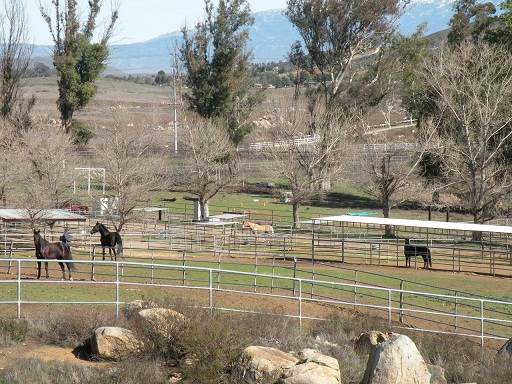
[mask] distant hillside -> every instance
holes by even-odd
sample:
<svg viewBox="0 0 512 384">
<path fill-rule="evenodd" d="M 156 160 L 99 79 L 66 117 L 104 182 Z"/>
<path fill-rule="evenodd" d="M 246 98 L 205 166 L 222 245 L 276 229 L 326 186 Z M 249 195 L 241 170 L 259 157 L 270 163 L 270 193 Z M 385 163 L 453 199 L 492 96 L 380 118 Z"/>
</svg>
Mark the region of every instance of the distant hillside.
<svg viewBox="0 0 512 384">
<path fill-rule="evenodd" d="M 162 69 L 169 74 L 171 70 L 172 57 L 175 42 L 181 43 L 179 30 L 156 37 L 146 42 L 111 46 L 111 54 L 108 73 L 119 74 L 155 74 Z M 252 14 L 255 20 L 254 24 L 250 29 L 250 47 L 253 48 L 254 62 L 277 62 L 285 60 L 287 53 L 294 42 L 300 40 L 300 36 L 294 27 L 284 16 L 281 10 L 271 10 Z M 454 0 L 413 0 L 406 13 L 400 20 L 399 31 L 404 34 L 410 34 L 423 22 L 428 22 L 427 33 L 431 34 L 446 29 L 453 12 L 452 7 Z M 50 66 L 52 62 L 50 56 L 51 47 L 36 46 L 34 50 L 34 57 Z M 492 3 L 499 4 L 499 0 Z"/>
</svg>

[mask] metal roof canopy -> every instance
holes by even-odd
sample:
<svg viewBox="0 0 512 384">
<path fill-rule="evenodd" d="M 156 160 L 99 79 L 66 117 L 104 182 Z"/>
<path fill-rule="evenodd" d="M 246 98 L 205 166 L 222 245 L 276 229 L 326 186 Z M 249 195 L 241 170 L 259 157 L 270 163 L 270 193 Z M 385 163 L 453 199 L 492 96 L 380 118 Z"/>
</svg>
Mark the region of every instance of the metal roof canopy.
<svg viewBox="0 0 512 384">
<path fill-rule="evenodd" d="M 476 232 L 501 233 L 512 234 L 512 227 L 508 226 L 489 225 L 481 224 L 462 223 L 421 220 L 395 219 L 360 216 L 339 215 L 341 216 L 330 216 L 315 218 L 312 219 L 313 224 L 319 224 L 325 222 L 356 223 L 360 224 L 377 225 L 386 226 L 384 225 L 422 228 L 461 231 Z"/>
<path fill-rule="evenodd" d="M 30 221 L 34 219 L 36 220 L 57 221 L 79 221 L 84 222 L 88 219 L 83 216 L 66 210 L 58 209 L 37 210 L 33 210 L 35 216 L 31 217 L 29 214 L 29 211 L 26 209 L 0 209 L 0 219 L 5 222 L 14 221 Z"/>
<path fill-rule="evenodd" d="M 210 215 L 209 220 L 214 221 L 225 220 L 229 220 L 246 217 L 246 215 L 244 214 L 224 213 L 226 214 L 222 214 L 211 216 Z"/>
</svg>

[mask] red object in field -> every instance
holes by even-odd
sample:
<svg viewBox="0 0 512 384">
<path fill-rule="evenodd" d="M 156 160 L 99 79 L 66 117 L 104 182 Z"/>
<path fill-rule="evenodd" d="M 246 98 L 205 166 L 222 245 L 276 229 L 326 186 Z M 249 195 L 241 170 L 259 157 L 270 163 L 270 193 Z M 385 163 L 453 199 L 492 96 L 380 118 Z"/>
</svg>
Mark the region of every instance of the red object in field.
<svg viewBox="0 0 512 384">
<path fill-rule="evenodd" d="M 65 202 L 67 203 L 62 204 L 62 208 L 70 211 L 75 213 L 88 212 L 89 212 L 90 208 L 90 207 L 86 205 L 82 205 L 78 203 L 69 202 Z"/>
</svg>

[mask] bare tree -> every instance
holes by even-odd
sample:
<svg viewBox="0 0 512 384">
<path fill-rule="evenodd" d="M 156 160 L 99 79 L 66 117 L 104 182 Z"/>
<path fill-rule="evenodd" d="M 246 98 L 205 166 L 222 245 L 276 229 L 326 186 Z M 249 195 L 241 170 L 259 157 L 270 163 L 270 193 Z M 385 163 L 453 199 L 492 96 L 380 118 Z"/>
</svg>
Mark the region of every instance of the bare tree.
<svg viewBox="0 0 512 384">
<path fill-rule="evenodd" d="M 3 206 L 7 206 L 8 196 L 8 188 L 16 183 L 21 170 L 20 164 L 21 160 L 20 151 L 20 143 L 18 133 L 10 122 L 5 119 L 0 119 L 0 199 Z"/>
<path fill-rule="evenodd" d="M 25 100 L 21 91 L 23 76 L 26 72 L 30 62 L 32 51 L 31 45 L 27 42 L 28 24 L 23 3 L 19 0 L 6 0 L 4 3 L 4 13 L 0 14 L 0 75 L 1 83 L 0 106 L 0 116 L 9 121 L 15 126 L 18 131 L 26 130 L 30 125 L 29 113 L 35 102 L 34 96 Z"/>
<path fill-rule="evenodd" d="M 21 179 L 21 189 L 18 195 L 18 205 L 24 208 L 29 207 L 34 209 L 41 208 L 58 208 L 63 201 L 63 197 L 71 186 L 71 168 L 73 164 L 75 149 L 71 139 L 54 127 L 38 126 L 25 133 L 21 140 L 21 152 L 23 161 L 20 165 L 19 172 Z"/>
<path fill-rule="evenodd" d="M 115 204 L 112 208 L 107 210 L 108 220 L 115 227 L 117 231 L 121 232 L 125 224 L 132 219 L 134 209 L 146 201 L 147 192 L 156 185 L 161 168 L 161 160 L 151 155 L 151 144 L 160 140 L 155 136 L 160 133 L 154 130 L 159 126 L 152 120 L 142 120 L 130 111 L 130 106 L 122 107 L 115 116 L 113 124 L 100 130 L 95 142 L 92 147 L 102 165 L 106 170 L 106 190 L 114 196 Z"/>
<path fill-rule="evenodd" d="M 359 145 L 352 146 L 352 153 L 350 157 L 353 162 L 352 166 L 347 168 L 348 172 L 345 176 L 355 188 L 377 199 L 382 209 L 383 217 L 391 218 L 391 210 L 410 196 L 407 192 L 411 191 L 414 181 L 410 178 L 418 163 L 419 153 L 415 141 L 407 142 L 406 141 L 389 143 L 382 132 L 371 131 L 366 123 L 358 125 L 357 134 Z M 392 226 L 385 226 L 385 237 L 395 237 Z"/>
<path fill-rule="evenodd" d="M 501 48 L 485 44 L 463 43 L 458 47 L 443 50 L 432 59 L 424 62 L 420 69 L 421 78 L 428 86 L 426 91 L 430 97 L 431 113 L 428 120 L 424 122 L 423 129 L 435 128 L 436 142 L 443 144 L 435 151 L 441 156 L 438 163 L 446 183 L 444 189 L 453 193 L 459 197 L 461 205 L 471 212 L 475 223 L 482 223 L 499 215 L 503 200 L 507 198 L 512 190 L 511 162 L 512 136 L 512 118 L 510 111 L 512 104 L 512 57 Z"/>
<path fill-rule="evenodd" d="M 333 111 L 319 110 L 311 114 L 304 99 L 290 98 L 292 99 L 277 99 L 270 103 L 269 115 L 272 125 L 272 131 L 263 138 L 268 144 L 262 146 L 261 151 L 273 161 L 275 176 L 283 177 L 288 181 L 293 197 L 292 204 L 294 228 L 300 228 L 299 208 L 314 196 L 319 194 L 319 184 L 338 173 L 344 164 L 341 158 L 347 139 L 348 126 L 352 124 L 352 118 L 340 110 Z M 308 132 L 307 137 L 303 132 Z"/>
<path fill-rule="evenodd" d="M 198 198 L 200 209 L 200 219 L 207 220 L 208 216 L 207 208 L 209 200 L 236 180 L 238 172 L 238 158 L 235 153 L 235 149 L 226 129 L 209 119 L 204 119 L 194 114 L 185 119 L 182 125 L 182 132 L 183 162 L 181 167 L 177 167 L 172 171 L 174 182 L 187 192 Z"/>
</svg>

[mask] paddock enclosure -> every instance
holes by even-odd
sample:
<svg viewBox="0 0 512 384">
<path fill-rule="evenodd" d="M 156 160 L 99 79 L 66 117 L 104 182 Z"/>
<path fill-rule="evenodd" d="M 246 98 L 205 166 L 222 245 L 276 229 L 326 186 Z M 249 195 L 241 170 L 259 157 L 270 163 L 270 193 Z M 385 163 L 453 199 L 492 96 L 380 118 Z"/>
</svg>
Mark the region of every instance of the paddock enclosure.
<svg viewBox="0 0 512 384">
<path fill-rule="evenodd" d="M 507 293 L 497 288 L 512 275 L 512 264 L 508 250 L 511 227 L 344 216 L 315 218 L 298 229 L 273 224 L 274 234 L 255 234 L 243 225 L 246 215 L 221 214 L 212 216 L 208 222 L 183 221 L 170 216 L 164 221 L 130 223 L 122 231 L 124 255 L 116 261 L 101 261 L 101 247 L 98 235 L 89 235 L 93 224 L 104 219 L 93 215 L 83 216 L 75 221 L 57 221 L 52 228 L 43 224 L 45 238 L 56 242 L 64 224 L 70 228 L 73 236 L 73 257 L 77 267 L 73 282 L 61 282 L 58 264 L 51 262 L 50 280 L 36 282 L 32 235 L 27 222 L 3 221 L 2 257 L 0 261 L 0 310 L 3 315 L 19 317 L 37 305 L 102 305 L 119 311 L 120 307 L 151 292 L 155 295 L 193 297 L 197 305 L 224 310 L 274 313 L 295 318 L 300 326 L 304 320 L 320 320 L 334 310 L 354 310 L 372 313 L 387 319 L 392 326 L 413 326 L 417 330 L 453 333 L 477 339 L 483 344 L 485 340 L 506 340 L 511 337 L 512 301 Z M 496 282 L 497 294 L 491 297 L 475 292 L 476 282 L 471 293 L 458 286 L 438 286 L 427 283 L 435 274 L 464 273 L 465 281 L 481 276 Z M 412 244 L 427 245 L 432 253 L 433 268 L 424 271 L 422 257 L 411 262 L 411 268 L 405 268 L 404 238 L 409 238 Z M 393 226 L 395 238 L 387 239 L 383 236 L 386 226 Z M 413 276 L 428 274 L 423 283 Z M 475 232 L 479 233 L 479 241 L 472 241 Z M 398 270 L 399 278 L 390 275 Z"/>
</svg>

